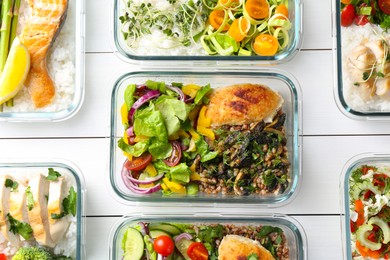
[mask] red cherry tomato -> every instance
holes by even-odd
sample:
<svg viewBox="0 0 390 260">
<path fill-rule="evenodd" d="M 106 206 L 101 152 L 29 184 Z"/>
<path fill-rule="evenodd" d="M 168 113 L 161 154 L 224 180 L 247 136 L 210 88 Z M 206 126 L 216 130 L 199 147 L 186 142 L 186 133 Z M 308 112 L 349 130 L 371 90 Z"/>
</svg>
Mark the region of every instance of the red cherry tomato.
<svg viewBox="0 0 390 260">
<path fill-rule="evenodd" d="M 208 256 L 208 251 L 204 245 L 200 242 L 195 242 L 191 244 L 187 250 L 187 254 L 190 258 L 192 260 L 207 260 L 209 255 Z"/>
<path fill-rule="evenodd" d="M 1 253 L 0 256 L 0 260 L 7 260 L 7 256 L 5 254 Z"/>
<path fill-rule="evenodd" d="M 365 15 L 359 15 L 354 18 L 354 23 L 357 25 L 362 26 L 368 23 L 369 23 L 368 17 Z"/>
<path fill-rule="evenodd" d="M 167 165 L 172 167 L 173 166 L 177 166 L 175 165 L 179 164 L 182 154 L 182 152 L 181 147 L 179 142 L 175 141 L 174 141 L 170 144 L 172 144 L 172 153 L 170 157 L 164 160 L 164 161 Z"/>
<path fill-rule="evenodd" d="M 154 239 L 154 245 L 153 245 L 155 252 L 163 256 L 168 256 L 172 254 L 175 246 L 173 241 L 169 236 L 163 235 Z"/>
<path fill-rule="evenodd" d="M 356 223 L 351 220 L 350 221 L 350 227 L 351 233 L 355 233 L 356 229 L 357 231 Z"/>
<path fill-rule="evenodd" d="M 141 157 L 134 157 L 131 161 L 127 160 L 126 160 L 124 165 L 128 170 L 133 171 L 138 171 L 143 169 L 151 162 L 152 158 L 151 154 L 147 153 L 145 153 L 140 156 Z"/>
<path fill-rule="evenodd" d="M 390 15 L 390 0 L 378 0 L 378 5 L 382 12 L 384 12 L 386 14 Z"/>
<path fill-rule="evenodd" d="M 341 25 L 345 27 L 346 27 L 350 26 L 353 22 L 356 15 L 355 7 L 351 4 L 349 4 L 345 6 L 341 13 Z"/>
</svg>

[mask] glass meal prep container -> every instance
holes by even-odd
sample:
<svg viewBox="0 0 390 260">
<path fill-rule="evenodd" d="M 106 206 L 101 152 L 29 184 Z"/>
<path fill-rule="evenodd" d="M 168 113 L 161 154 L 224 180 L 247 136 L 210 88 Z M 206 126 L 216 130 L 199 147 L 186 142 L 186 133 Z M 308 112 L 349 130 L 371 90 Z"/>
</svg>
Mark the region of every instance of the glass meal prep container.
<svg viewBox="0 0 390 260">
<path fill-rule="evenodd" d="M 341 218 L 344 249 L 344 259 L 362 259 L 362 256 L 372 259 L 387 259 L 389 255 L 389 247 L 387 243 L 390 238 L 389 228 L 387 224 L 390 214 L 388 203 L 389 198 L 390 170 L 390 154 L 365 153 L 353 157 L 346 163 L 343 169 L 340 180 L 340 189 L 342 218 Z"/>
<path fill-rule="evenodd" d="M 211 240 L 217 239 L 220 234 L 217 233 L 222 231 L 222 236 L 228 235 L 247 236 L 253 240 L 257 236 L 265 236 L 261 238 L 257 237 L 257 240 L 262 241 L 263 246 L 275 255 L 277 259 L 303 260 L 307 258 L 307 240 L 306 235 L 301 225 L 294 219 L 284 215 L 277 214 L 259 215 L 254 217 L 225 214 L 219 214 L 213 215 L 209 213 L 199 214 L 181 214 L 172 215 L 156 214 L 136 214 L 124 217 L 116 224 L 112 227 L 109 239 L 110 252 L 109 253 L 109 259 L 113 260 L 122 259 L 124 252 L 123 245 L 126 249 L 126 242 L 122 243 L 125 233 L 128 241 L 130 237 L 128 229 L 147 224 L 146 232 L 154 239 L 161 235 L 167 235 L 172 237 L 178 249 L 167 259 L 184 259 L 177 256 L 180 241 L 179 236 L 190 240 L 201 239 L 197 242 L 205 243 L 208 249 L 212 248 L 216 252 L 213 242 L 208 241 L 210 246 L 202 238 L 202 232 L 209 232 L 208 227 L 213 227 L 213 232 L 206 236 Z M 275 246 L 271 246 L 266 236 L 277 230 L 275 239 L 277 242 Z M 196 236 L 193 232 L 192 225 L 199 227 L 199 232 Z M 181 234 L 186 225 L 190 227 L 186 230 L 191 236 Z M 215 239 L 212 235 L 216 235 Z M 225 251 L 221 249 L 221 252 Z"/>
<path fill-rule="evenodd" d="M 146 66 L 153 66 L 157 64 L 164 64 L 168 61 L 175 61 L 175 64 L 170 64 L 170 66 L 179 66 L 179 64 L 205 65 L 213 63 L 224 64 L 254 64 L 277 64 L 285 62 L 294 57 L 298 52 L 302 44 L 303 24 L 302 3 L 298 0 L 287 0 L 283 2 L 287 6 L 287 11 L 285 11 L 289 19 L 288 30 L 286 31 L 278 26 L 273 27 L 271 34 L 275 35 L 279 34 L 278 38 L 284 38 L 287 44 L 285 47 L 281 39 L 279 43 L 279 50 L 274 54 L 263 54 L 264 56 L 256 55 L 245 50 L 233 56 L 224 44 L 230 44 L 228 40 L 221 40 L 218 44 L 225 50 L 218 53 L 225 53 L 209 55 L 206 49 L 211 50 L 207 47 L 202 47 L 201 38 L 202 31 L 197 32 L 196 41 L 189 40 L 192 36 L 188 38 L 189 47 L 183 47 L 181 43 L 179 45 L 177 39 L 170 40 L 165 37 L 166 32 L 158 32 L 151 30 L 153 36 L 139 44 L 142 48 L 136 47 L 130 44 L 131 40 L 125 40 L 123 32 L 125 28 L 137 28 L 139 27 L 130 25 L 132 17 L 127 24 L 127 22 L 122 23 L 123 17 L 125 13 L 126 4 L 131 2 L 130 1 L 114 0 L 113 15 L 113 34 L 116 51 L 127 62 L 142 64 Z M 205 1 L 167 1 L 176 6 L 174 11 L 168 11 L 159 16 L 158 8 L 167 8 L 167 3 L 162 1 L 147 1 L 132 1 L 128 8 L 131 9 L 131 5 L 140 5 L 144 2 L 147 9 L 152 10 L 156 7 L 157 11 L 151 15 L 146 14 L 142 14 L 142 8 L 134 7 L 134 12 L 138 15 L 133 21 L 141 21 L 147 25 L 141 25 L 146 29 L 140 29 L 139 33 L 134 29 L 136 35 L 146 35 L 147 38 L 150 30 L 149 21 L 150 16 L 160 17 L 167 14 L 167 17 L 172 13 L 176 24 L 181 24 L 181 21 L 188 19 L 187 15 L 191 17 L 191 13 L 195 10 L 199 13 L 203 10 L 208 10 L 206 6 L 200 7 L 188 7 L 188 2 L 194 3 L 207 3 Z M 251 20 L 252 27 L 247 34 L 247 39 L 254 38 L 257 33 L 265 33 L 272 20 L 267 17 L 262 20 Z M 208 29 L 208 23 L 207 14 L 205 14 L 203 20 L 195 19 L 192 21 L 191 28 L 198 29 L 205 25 L 204 34 Z M 275 0 L 267 0 L 270 10 L 270 14 L 274 12 L 278 4 L 283 3 Z M 231 19 L 234 13 L 237 8 L 225 12 L 227 20 L 227 13 Z M 182 29 L 168 29 L 174 34 L 180 35 Z M 209 1 L 207 4 L 211 6 L 216 4 L 218 1 Z M 162 27 L 169 23 L 170 18 L 164 18 L 167 20 L 163 22 Z M 278 16 L 279 22 L 284 23 L 285 18 Z M 183 17 L 178 17 L 183 10 Z M 155 48 L 156 45 L 156 51 L 152 52 L 151 48 Z M 239 1 L 228 1 L 233 4 Z M 236 53 L 238 49 L 232 47 Z M 257 25 L 263 21 L 261 26 Z M 214 39 L 209 41 L 215 43 Z M 242 7 L 237 11 L 241 12 Z M 146 3 L 151 3 L 150 7 Z M 253 43 L 250 48 L 253 49 Z M 256 23 L 257 29 L 254 28 Z"/>
<path fill-rule="evenodd" d="M 63 237 L 58 240 L 54 249 L 54 254 L 64 254 L 70 249 L 74 251 L 73 259 L 77 260 L 86 259 L 85 248 L 85 196 L 86 192 L 84 178 L 79 168 L 75 165 L 67 161 L 58 159 L 41 160 L 24 158 L 14 159 L 2 158 L 0 161 L 0 177 L 5 175 L 9 176 L 19 184 L 14 192 L 18 191 L 22 182 L 28 181 L 33 176 L 40 174 L 44 176 L 49 176 L 49 168 L 54 170 L 52 173 L 56 172 L 60 174 L 59 178 L 64 178 L 65 182 L 63 187 L 72 187 L 77 194 L 75 200 L 69 198 L 69 201 L 76 201 L 75 210 L 75 216 L 66 216 L 62 217 L 70 219 L 70 224 Z M 66 191 L 64 197 L 71 198 Z M 26 194 L 26 204 L 29 201 L 27 193 Z M 49 203 L 52 207 L 50 198 L 47 194 Z M 62 228 L 58 227 L 57 231 Z M 26 192 L 28 192 L 28 188 L 27 186 Z M 5 253 L 9 251 L 1 251 Z M 34 192 L 31 187 L 31 192 Z M 50 194 L 55 194 L 50 191 Z M 55 180 L 51 179 L 51 181 L 57 181 Z"/>
<path fill-rule="evenodd" d="M 351 4 L 347 7 L 338 0 L 333 1 L 334 17 L 334 26 L 333 30 L 334 40 L 334 62 L 335 74 L 334 95 L 337 105 L 341 112 L 350 118 L 361 120 L 386 120 L 390 119 L 390 95 L 388 85 L 390 83 L 388 77 L 388 46 L 388 34 L 378 25 L 371 22 L 371 17 L 377 17 L 365 15 L 357 16 L 364 10 L 369 13 L 371 9 L 362 9 L 364 6 L 355 6 Z M 378 8 L 375 2 L 375 15 L 383 15 L 382 11 Z M 353 19 L 355 11 L 357 19 L 348 21 L 349 19 Z M 361 20 L 357 20 L 360 16 Z"/>
<path fill-rule="evenodd" d="M 61 25 L 61 30 L 54 40 L 53 44 L 50 48 L 47 58 L 47 64 L 49 73 L 55 84 L 56 92 L 53 102 L 42 108 L 35 108 L 27 89 L 24 85 L 14 99 L 14 105 L 8 108 L 4 103 L 0 115 L 0 121 L 21 122 L 34 122 L 41 121 L 45 122 L 66 120 L 76 114 L 82 105 L 84 98 L 84 83 L 85 85 L 84 72 L 85 63 L 84 59 L 85 45 L 84 39 L 85 7 L 85 1 L 81 0 L 69 0 L 68 5 L 65 22 Z M 28 3 L 23 1 L 19 20 L 26 22 L 27 18 L 24 10 L 28 7 L 22 7 Z"/>
<path fill-rule="evenodd" d="M 166 72 L 150 71 L 130 73 L 124 75 L 117 80 L 112 91 L 111 114 L 110 155 L 110 167 L 109 182 L 116 198 L 127 204 L 135 202 L 166 202 L 223 203 L 229 203 L 256 204 L 271 207 L 280 206 L 289 202 L 295 197 L 301 181 L 301 108 L 300 89 L 297 82 L 291 76 L 287 76 L 284 72 L 265 70 L 256 72 L 242 71 L 216 71 L 210 72 Z M 221 192 L 214 194 L 202 191 L 191 195 L 187 186 L 188 195 L 176 192 L 170 194 L 160 191 L 148 194 L 142 194 L 129 190 L 123 180 L 124 163 L 128 158 L 118 146 L 118 142 L 124 135 L 125 130 L 122 121 L 121 113 L 124 101 L 124 92 L 129 84 L 143 84 L 149 80 L 169 84 L 173 82 L 203 86 L 210 84 L 211 88 L 225 87 L 236 84 L 259 84 L 267 86 L 274 91 L 278 92 L 284 100 L 281 110 L 285 113 L 285 120 L 284 127 L 286 142 L 284 149 L 287 153 L 289 164 L 285 164 L 288 173 L 285 177 L 289 180 L 285 182 L 284 190 L 263 195 L 253 193 L 249 195 L 221 194 Z M 169 187 L 170 182 L 165 182 L 166 178 L 162 178 L 161 187 L 166 183 Z M 264 162 L 265 158 L 256 160 L 256 164 Z M 153 160 L 154 166 L 158 167 Z"/>
</svg>

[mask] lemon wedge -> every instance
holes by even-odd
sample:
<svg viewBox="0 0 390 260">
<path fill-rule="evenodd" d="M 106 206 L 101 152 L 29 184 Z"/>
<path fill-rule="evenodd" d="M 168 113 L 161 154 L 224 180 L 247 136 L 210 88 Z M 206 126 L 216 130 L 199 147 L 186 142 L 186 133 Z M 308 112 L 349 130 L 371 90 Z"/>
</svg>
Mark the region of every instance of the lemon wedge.
<svg viewBox="0 0 390 260">
<path fill-rule="evenodd" d="M 0 77 L 0 104 L 4 103 L 15 96 L 19 92 L 22 87 L 24 82 L 26 79 L 30 69 L 30 55 L 28 50 L 24 44 L 16 37 L 13 42 L 3 71 Z"/>
</svg>

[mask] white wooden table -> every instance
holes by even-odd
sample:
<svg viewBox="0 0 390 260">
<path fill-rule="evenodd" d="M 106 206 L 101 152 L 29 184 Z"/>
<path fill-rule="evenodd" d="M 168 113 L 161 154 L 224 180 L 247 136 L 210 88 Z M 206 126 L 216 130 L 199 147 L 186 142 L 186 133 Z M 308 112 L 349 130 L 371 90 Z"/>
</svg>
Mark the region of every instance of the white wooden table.
<svg viewBox="0 0 390 260">
<path fill-rule="evenodd" d="M 303 179 L 300 192 L 293 202 L 284 207 L 266 211 L 287 214 L 297 219 L 305 229 L 308 240 L 308 258 L 318 260 L 342 259 L 342 246 L 340 222 L 339 177 L 344 163 L 352 156 L 360 153 L 373 151 L 390 152 L 390 123 L 382 122 L 363 122 L 351 120 L 343 115 L 336 106 L 333 95 L 332 31 L 331 26 L 331 1 L 316 1 L 302 0 L 304 5 L 304 42 L 302 50 L 294 59 L 280 67 L 295 76 L 300 83 L 303 95 Z M 118 202 L 109 194 L 107 181 L 108 167 L 108 140 L 110 95 L 114 81 L 123 74 L 137 68 L 121 61 L 112 51 L 110 28 L 111 8 L 112 1 L 102 0 L 86 0 L 86 90 L 85 101 L 79 113 L 69 120 L 58 123 L 2 123 L 0 127 L 0 157 L 20 157 L 61 158 L 72 161 L 80 167 L 85 177 L 88 192 L 86 201 L 87 229 L 86 243 L 87 259 L 95 260 L 108 259 L 109 244 L 108 237 L 112 225 L 123 215 L 138 211 L 151 211 L 144 207 L 129 207 Z M 249 214 L 256 214 L 262 210 L 251 209 Z M 151 210 L 164 211 L 163 207 Z M 225 210 L 234 212 L 234 208 Z"/>
</svg>

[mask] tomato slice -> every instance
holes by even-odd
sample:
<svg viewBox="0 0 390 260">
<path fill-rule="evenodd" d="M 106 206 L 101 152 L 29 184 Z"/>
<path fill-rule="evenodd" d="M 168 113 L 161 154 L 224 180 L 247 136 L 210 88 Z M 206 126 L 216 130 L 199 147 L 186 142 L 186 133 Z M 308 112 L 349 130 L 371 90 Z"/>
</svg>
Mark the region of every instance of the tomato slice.
<svg viewBox="0 0 390 260">
<path fill-rule="evenodd" d="M 172 143 L 171 141 L 172 149 L 172 153 L 170 157 L 164 160 L 164 161 L 167 165 L 172 167 L 178 165 L 180 161 L 182 156 L 182 152 L 180 143 L 177 141 L 173 141 Z"/>
<path fill-rule="evenodd" d="M 138 171 L 143 169 L 151 162 L 152 158 L 151 154 L 146 152 L 147 153 L 143 153 L 140 157 L 132 157 L 134 158 L 130 161 L 131 160 L 126 160 L 124 165 L 128 170 L 133 171 Z"/>
<path fill-rule="evenodd" d="M 207 260 L 209 255 L 208 256 L 208 251 L 204 245 L 200 242 L 195 242 L 191 244 L 187 250 L 187 254 L 190 258 L 192 260 Z"/>
<path fill-rule="evenodd" d="M 378 5 L 381 11 L 385 13 L 386 14 L 390 15 L 390 0 L 378 0 Z"/>
<path fill-rule="evenodd" d="M 346 27 L 350 26 L 353 22 L 356 15 L 356 13 L 354 5 L 350 4 L 347 4 L 343 9 L 341 13 L 341 25 L 345 27 Z"/>
<path fill-rule="evenodd" d="M 359 15 L 354 18 L 354 23 L 357 25 L 362 26 L 368 23 L 369 23 L 368 17 L 365 15 Z"/>
</svg>

